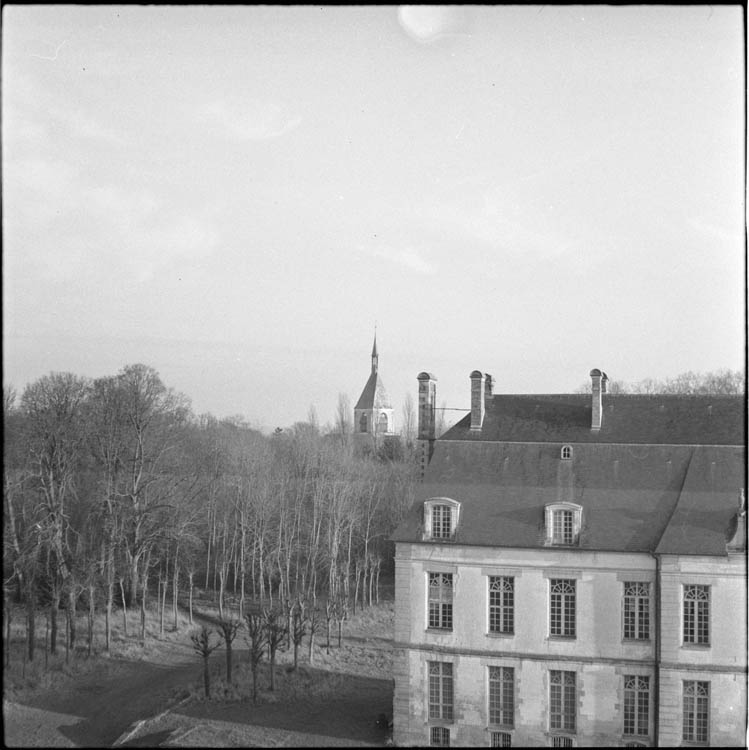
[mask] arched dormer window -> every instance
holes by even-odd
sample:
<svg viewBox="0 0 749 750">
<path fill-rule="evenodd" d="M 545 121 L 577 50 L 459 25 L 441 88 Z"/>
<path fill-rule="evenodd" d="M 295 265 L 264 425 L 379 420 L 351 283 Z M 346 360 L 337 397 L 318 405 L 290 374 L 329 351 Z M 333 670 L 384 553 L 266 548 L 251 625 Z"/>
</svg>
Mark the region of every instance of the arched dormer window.
<svg viewBox="0 0 749 750">
<path fill-rule="evenodd" d="M 428 499 L 424 504 L 424 540 L 449 541 L 454 539 L 459 520 L 460 508 L 460 502 L 447 498 L 442 497 Z"/>
<path fill-rule="evenodd" d="M 545 509 L 545 530 L 546 544 L 556 546 L 572 546 L 578 543 L 581 525 L 582 507 L 572 503 L 563 502 L 547 505 Z"/>
<path fill-rule="evenodd" d="M 378 424 L 378 432 L 381 434 L 388 432 L 388 418 L 385 413 L 381 413 L 379 417 Z"/>
<path fill-rule="evenodd" d="M 360 418 L 359 423 L 359 428 L 360 432 L 365 433 L 367 432 L 367 414 L 363 413 Z"/>
<path fill-rule="evenodd" d="M 564 445 L 561 449 L 561 460 L 568 460 L 572 459 L 573 451 L 571 445 Z"/>
</svg>

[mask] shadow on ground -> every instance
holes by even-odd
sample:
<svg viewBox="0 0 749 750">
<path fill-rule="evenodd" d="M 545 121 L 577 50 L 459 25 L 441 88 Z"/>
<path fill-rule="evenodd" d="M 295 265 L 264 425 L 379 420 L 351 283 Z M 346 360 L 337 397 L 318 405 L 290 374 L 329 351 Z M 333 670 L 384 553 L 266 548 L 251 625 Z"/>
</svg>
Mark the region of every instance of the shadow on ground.
<svg viewBox="0 0 749 750">
<path fill-rule="evenodd" d="M 391 714 L 393 697 L 392 680 L 371 678 L 352 675 L 343 675 L 340 693 L 333 698 L 311 696 L 306 698 L 253 705 L 252 701 L 228 703 L 201 702 L 179 707 L 176 713 L 199 719 L 231 722 L 364 742 L 382 743 L 384 736 L 383 730 L 375 723 L 380 713 Z M 318 674 L 321 678 L 328 674 L 320 670 L 308 669 L 308 674 Z"/>
</svg>

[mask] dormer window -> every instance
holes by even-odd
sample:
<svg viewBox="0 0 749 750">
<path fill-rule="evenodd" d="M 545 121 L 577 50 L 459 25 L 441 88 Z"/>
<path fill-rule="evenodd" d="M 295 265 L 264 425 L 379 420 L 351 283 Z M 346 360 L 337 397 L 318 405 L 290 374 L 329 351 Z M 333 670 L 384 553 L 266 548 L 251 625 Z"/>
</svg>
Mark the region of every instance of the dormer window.
<svg viewBox="0 0 749 750">
<path fill-rule="evenodd" d="M 582 506 L 570 503 L 557 503 L 546 507 L 545 512 L 546 545 L 563 546 L 570 546 L 578 544 L 581 522 Z"/>
<path fill-rule="evenodd" d="M 453 539 L 457 528 L 460 506 L 456 501 L 446 498 L 435 498 L 426 501 L 424 509 L 424 538 L 439 541 L 448 541 Z"/>
<path fill-rule="evenodd" d="M 572 460 L 572 447 L 569 445 L 564 445 L 561 449 L 561 460 Z"/>
</svg>

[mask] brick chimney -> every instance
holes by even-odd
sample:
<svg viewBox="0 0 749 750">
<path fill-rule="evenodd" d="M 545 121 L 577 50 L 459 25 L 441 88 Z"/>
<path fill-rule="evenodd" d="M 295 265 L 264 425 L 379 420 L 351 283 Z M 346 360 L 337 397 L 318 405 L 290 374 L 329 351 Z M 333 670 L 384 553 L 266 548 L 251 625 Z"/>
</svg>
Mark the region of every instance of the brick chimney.
<svg viewBox="0 0 749 750">
<path fill-rule="evenodd" d="M 480 371 L 476 370 L 470 374 L 471 386 L 471 416 L 470 431 L 481 431 L 485 410 L 484 376 Z"/>
<path fill-rule="evenodd" d="M 608 379 L 607 375 L 598 369 L 594 369 L 590 371 L 590 376 L 592 380 L 592 408 L 591 431 L 597 431 L 601 429 L 602 421 L 602 394 L 607 392 L 607 383 Z"/>
<path fill-rule="evenodd" d="M 422 372 L 417 376 L 418 384 L 418 423 L 417 438 L 420 440 L 434 440 L 436 424 L 435 416 L 436 402 L 436 378 L 433 374 L 426 372 Z"/>
</svg>

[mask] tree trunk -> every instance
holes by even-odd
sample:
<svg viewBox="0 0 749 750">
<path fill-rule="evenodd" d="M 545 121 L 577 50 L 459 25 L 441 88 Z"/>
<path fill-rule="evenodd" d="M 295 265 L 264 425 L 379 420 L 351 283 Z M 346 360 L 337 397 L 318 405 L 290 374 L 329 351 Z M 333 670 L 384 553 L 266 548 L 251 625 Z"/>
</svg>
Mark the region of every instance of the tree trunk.
<svg viewBox="0 0 749 750">
<path fill-rule="evenodd" d="M 89 584 L 89 600 L 88 623 L 88 656 L 90 657 L 93 651 L 94 629 L 95 607 L 95 587 L 93 584 Z"/>
<path fill-rule="evenodd" d="M 174 631 L 178 631 L 178 593 L 179 571 L 177 552 L 175 554 L 173 576 L 173 598 L 172 602 L 173 608 L 173 627 Z"/>
<path fill-rule="evenodd" d="M 123 579 L 121 578 L 119 579 L 122 601 L 123 625 L 123 631 L 124 637 L 128 637 L 127 626 L 127 604 Z"/>
<path fill-rule="evenodd" d="M 50 603 L 50 650 L 51 654 L 56 654 L 57 650 L 58 624 L 58 611 L 59 601 L 53 588 L 52 599 Z"/>
<path fill-rule="evenodd" d="M 194 574 L 191 569 L 188 574 L 189 578 L 189 620 L 191 627 L 193 624 L 193 578 Z"/>
<path fill-rule="evenodd" d="M 227 683 L 231 686 L 232 678 L 232 646 L 231 639 L 227 638 L 225 639 L 226 651 L 226 663 Z"/>
<path fill-rule="evenodd" d="M 359 594 L 360 583 L 361 575 L 361 564 L 358 558 L 355 562 L 355 594 L 353 600 L 353 614 L 356 615 L 356 609 L 357 601 Z"/>
<path fill-rule="evenodd" d="M 204 669 L 203 671 L 205 695 L 209 700 L 210 696 L 210 683 L 209 662 L 209 658 L 207 654 L 204 658 Z"/>
<path fill-rule="evenodd" d="M 6 634 L 5 639 L 5 663 L 6 669 L 10 664 L 10 640 L 12 616 L 12 606 L 7 594 L 5 600 L 5 620 L 6 626 L 5 630 Z"/>
<path fill-rule="evenodd" d="M 107 594 L 105 610 L 105 647 L 108 654 L 111 647 L 111 624 L 113 604 L 114 594 L 114 582 L 110 579 L 107 584 Z"/>
<path fill-rule="evenodd" d="M 167 587 L 167 580 L 165 575 L 164 581 L 162 583 L 162 596 L 160 618 L 160 635 L 163 636 L 164 634 L 165 607 L 166 603 Z"/>
<path fill-rule="evenodd" d="M 75 650 L 76 632 L 76 605 L 77 597 L 72 585 L 68 595 L 69 622 L 68 626 L 69 630 L 69 641 L 71 649 Z"/>
<path fill-rule="evenodd" d="M 34 658 L 35 636 L 35 606 L 34 597 L 30 591 L 27 595 L 27 629 L 28 651 L 28 660 L 32 662 Z"/>
</svg>

